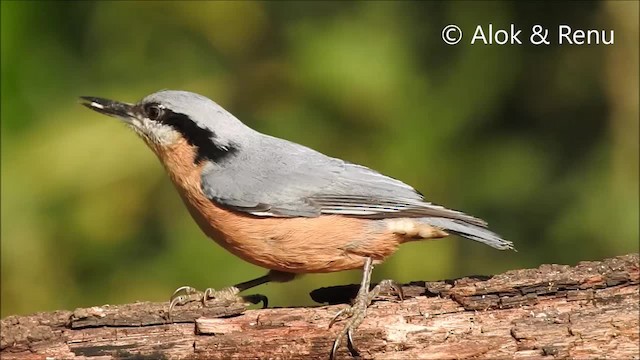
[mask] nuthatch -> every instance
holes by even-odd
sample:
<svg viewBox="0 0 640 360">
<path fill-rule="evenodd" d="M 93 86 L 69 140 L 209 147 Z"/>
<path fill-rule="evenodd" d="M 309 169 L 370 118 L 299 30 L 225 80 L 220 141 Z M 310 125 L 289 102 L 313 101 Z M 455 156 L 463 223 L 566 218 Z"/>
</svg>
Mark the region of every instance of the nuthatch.
<svg viewBox="0 0 640 360">
<path fill-rule="evenodd" d="M 239 292 L 270 281 L 287 282 L 304 273 L 322 273 L 364 268 L 364 275 L 355 303 L 335 316 L 346 315 L 349 320 L 334 342 L 330 357 L 334 357 L 342 338 L 346 336 L 351 353 L 356 353 L 351 334 L 360 324 L 372 299 L 380 290 L 380 285 L 395 287 L 391 281 L 384 281 L 369 291 L 372 265 L 380 263 L 406 241 L 441 238 L 453 234 L 483 243 L 500 250 L 513 248 L 512 244 L 486 228 L 486 221 L 426 201 L 420 193 L 407 184 L 365 167 L 327 156 L 302 145 L 260 133 L 248 127 L 212 100 L 194 93 L 183 91 L 161 91 L 145 97 L 136 105 L 92 97 L 81 97 L 85 106 L 100 113 L 120 118 L 139 135 L 160 159 L 192 216 L 204 233 L 230 252 L 246 261 L 271 270 L 265 276 L 219 291 L 208 289 L 202 294 L 204 302 L 210 298 L 236 296 Z M 181 287 L 173 294 L 170 308 L 185 302 L 188 294 L 201 293 L 190 287 Z M 261 298 L 248 296 L 256 304 Z"/>
</svg>

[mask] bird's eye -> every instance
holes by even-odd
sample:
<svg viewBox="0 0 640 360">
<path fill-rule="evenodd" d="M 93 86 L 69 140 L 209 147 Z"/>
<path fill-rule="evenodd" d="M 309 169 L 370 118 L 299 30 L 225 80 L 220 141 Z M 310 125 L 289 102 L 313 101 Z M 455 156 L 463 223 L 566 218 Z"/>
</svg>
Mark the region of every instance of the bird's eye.
<svg viewBox="0 0 640 360">
<path fill-rule="evenodd" d="M 162 109 L 157 105 L 153 104 L 146 106 L 145 110 L 147 117 L 151 120 L 156 120 L 160 117 L 162 113 Z"/>
</svg>

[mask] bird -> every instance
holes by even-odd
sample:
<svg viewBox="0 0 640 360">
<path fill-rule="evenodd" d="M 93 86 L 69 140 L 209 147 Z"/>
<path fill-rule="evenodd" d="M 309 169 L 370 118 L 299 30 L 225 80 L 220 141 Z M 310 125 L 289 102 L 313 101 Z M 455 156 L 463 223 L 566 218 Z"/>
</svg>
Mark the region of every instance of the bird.
<svg viewBox="0 0 640 360">
<path fill-rule="evenodd" d="M 418 240 L 437 239 L 453 234 L 485 244 L 500 250 L 513 249 L 513 244 L 490 230 L 484 220 L 427 201 L 419 191 L 401 181 L 364 166 L 326 155 L 303 145 L 258 132 L 246 125 L 211 99 L 193 92 L 178 90 L 164 90 L 148 95 L 135 104 L 87 96 L 80 97 L 81 104 L 99 113 L 118 118 L 139 135 L 160 160 L 193 219 L 205 234 L 231 253 L 248 262 L 269 270 L 266 275 L 221 290 L 207 289 L 201 292 L 190 286 L 179 287 L 171 297 L 169 310 L 189 301 L 190 295 L 199 294 L 203 302 L 213 298 L 238 297 L 240 292 L 268 282 L 289 282 L 301 274 L 333 272 L 356 269 L 363 269 L 362 281 L 352 305 L 338 312 L 328 326 L 344 317 L 345 325 L 333 342 L 329 357 L 333 360 L 344 337 L 352 355 L 359 354 L 353 342 L 353 334 L 365 317 L 367 308 L 375 296 L 384 289 L 395 290 L 402 299 L 401 289 L 394 281 L 384 280 L 372 289 L 370 281 L 373 268 L 395 252 L 401 244 Z M 266 297 L 257 294 L 242 296 L 247 302 L 268 304 Z"/>
</svg>

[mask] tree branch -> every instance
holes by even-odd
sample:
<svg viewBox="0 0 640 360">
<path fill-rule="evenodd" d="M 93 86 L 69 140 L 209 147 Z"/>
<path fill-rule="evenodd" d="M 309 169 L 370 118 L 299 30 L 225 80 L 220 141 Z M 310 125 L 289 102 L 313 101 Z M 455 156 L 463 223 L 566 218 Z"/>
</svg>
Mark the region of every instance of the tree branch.
<svg viewBox="0 0 640 360">
<path fill-rule="evenodd" d="M 435 282 L 416 282 L 403 286 L 407 298 L 402 302 L 391 296 L 384 297 L 370 306 L 367 317 L 355 335 L 355 340 L 364 358 L 421 358 L 432 359 L 544 357 L 549 358 L 639 358 L 639 258 L 637 253 L 595 262 L 583 262 L 574 267 L 559 265 L 543 265 L 536 269 L 517 270 L 490 277 L 475 277 Z M 242 303 L 223 303 L 212 301 L 204 309 L 198 302 L 175 308 L 171 320 L 166 317 L 167 303 L 141 303 L 42 313 L 26 316 L 9 316 L 1 321 L 0 356 L 4 359 L 41 359 L 46 356 L 69 359 L 127 359 L 186 358 L 190 359 L 235 358 L 326 358 L 340 324 L 329 330 L 327 326 L 332 316 L 345 305 L 332 305 L 304 308 L 283 308 L 248 310 Z M 357 285 L 317 289 L 312 294 L 313 299 L 327 303 L 338 303 L 356 293 Z M 351 358 L 344 347 L 338 353 L 339 358 Z"/>
</svg>

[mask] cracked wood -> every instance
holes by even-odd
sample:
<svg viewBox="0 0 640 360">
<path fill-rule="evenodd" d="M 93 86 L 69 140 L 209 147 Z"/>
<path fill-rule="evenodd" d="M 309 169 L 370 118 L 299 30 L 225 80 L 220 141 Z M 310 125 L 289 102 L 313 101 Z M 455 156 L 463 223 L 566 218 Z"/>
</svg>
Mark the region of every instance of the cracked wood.
<svg viewBox="0 0 640 360">
<path fill-rule="evenodd" d="M 415 282 L 403 286 L 407 299 L 401 303 L 392 296 L 384 296 L 372 305 L 364 322 L 354 338 L 364 358 L 420 358 L 424 359 L 497 358 L 639 358 L 639 259 L 637 253 L 596 262 L 582 262 L 574 267 L 563 265 L 543 265 L 535 269 L 516 270 L 493 276 L 466 278 L 434 282 Z M 4 359 L 41 359 L 45 357 L 72 359 L 96 359 L 159 358 L 182 359 L 241 358 L 326 358 L 332 342 L 341 326 L 327 329 L 330 318 L 345 305 L 329 305 L 314 307 L 247 310 L 244 304 L 209 302 L 204 309 L 200 303 L 192 303 L 176 309 L 171 318 L 166 317 L 167 303 L 140 303 L 41 313 L 25 316 L 9 316 L 1 321 L 0 356 Z M 355 294 L 357 285 L 316 289 L 311 295 L 317 302 L 339 304 Z M 341 358 L 350 358 L 343 347 L 337 355 Z"/>
</svg>

